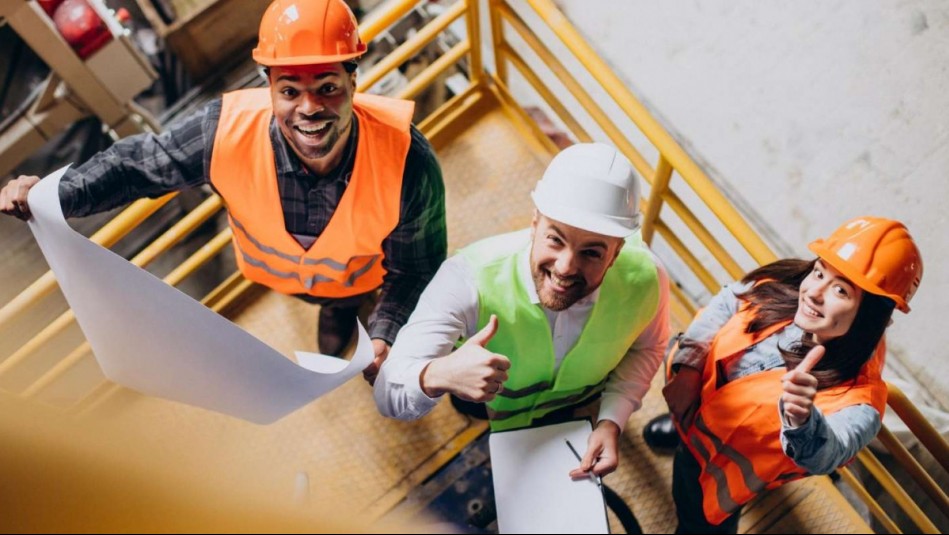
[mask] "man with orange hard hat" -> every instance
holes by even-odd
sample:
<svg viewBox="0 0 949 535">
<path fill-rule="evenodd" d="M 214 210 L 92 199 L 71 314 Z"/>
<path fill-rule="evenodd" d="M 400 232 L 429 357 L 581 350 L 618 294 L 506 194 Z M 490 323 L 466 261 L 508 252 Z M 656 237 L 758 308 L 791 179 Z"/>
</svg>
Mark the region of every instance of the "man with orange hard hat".
<svg viewBox="0 0 949 535">
<path fill-rule="evenodd" d="M 371 383 L 395 336 L 412 311 L 422 291 L 447 254 L 444 190 L 440 168 L 430 144 L 412 124 L 413 102 L 356 93 L 356 59 L 366 51 L 354 16 L 343 0 L 274 0 L 262 17 L 254 60 L 262 66 L 270 87 L 233 91 L 209 103 L 203 110 L 176 123 L 160 135 L 146 134 L 125 138 L 64 175 L 59 191 L 66 217 L 83 216 L 117 207 L 142 197 L 156 197 L 172 191 L 208 184 L 225 200 L 239 270 L 247 279 L 320 305 L 318 343 L 321 353 L 339 355 L 353 337 L 358 307 L 378 289 L 379 298 L 368 324 L 377 360 L 363 373 Z M 27 192 L 40 178 L 22 175 L 0 190 L 0 212 L 28 219 Z"/>
</svg>

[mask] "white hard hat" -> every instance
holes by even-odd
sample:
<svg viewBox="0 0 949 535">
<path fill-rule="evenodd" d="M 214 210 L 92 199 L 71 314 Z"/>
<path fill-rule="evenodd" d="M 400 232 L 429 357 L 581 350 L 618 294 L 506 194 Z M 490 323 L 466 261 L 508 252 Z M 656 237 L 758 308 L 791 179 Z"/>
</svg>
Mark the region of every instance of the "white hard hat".
<svg viewBox="0 0 949 535">
<path fill-rule="evenodd" d="M 538 211 L 546 217 L 575 227 L 602 235 L 625 238 L 640 228 L 639 202 L 640 198 L 640 185 L 630 162 L 614 147 L 600 143 L 582 143 L 570 146 L 554 157 L 532 193 L 532 198 Z"/>
</svg>

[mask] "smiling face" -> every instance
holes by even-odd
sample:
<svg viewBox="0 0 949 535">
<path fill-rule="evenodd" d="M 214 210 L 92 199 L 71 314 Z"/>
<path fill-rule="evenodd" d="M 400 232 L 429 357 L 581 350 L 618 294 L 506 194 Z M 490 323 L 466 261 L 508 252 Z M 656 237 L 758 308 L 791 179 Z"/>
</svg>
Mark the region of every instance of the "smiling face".
<svg viewBox="0 0 949 535">
<path fill-rule="evenodd" d="M 531 273 L 540 302 L 544 307 L 556 311 L 564 310 L 599 287 L 608 269 L 616 259 L 624 242 L 622 238 L 611 237 L 587 231 L 550 219 L 535 211 L 532 227 L 533 238 L 530 259 Z"/>
<path fill-rule="evenodd" d="M 830 265 L 818 260 L 810 274 L 802 282 L 800 286 L 798 309 L 794 318 L 794 323 L 806 332 L 813 334 L 817 343 L 823 343 L 846 334 L 853 323 L 863 296 L 863 291 Z"/>
<path fill-rule="evenodd" d="M 341 158 L 352 123 L 353 109 L 353 96 L 355 92 L 356 76 L 347 72 L 342 63 L 320 65 L 275 67 L 270 68 L 269 76 L 274 115 L 284 137 L 305 166 L 318 175 L 325 174 L 336 166 Z"/>
</svg>

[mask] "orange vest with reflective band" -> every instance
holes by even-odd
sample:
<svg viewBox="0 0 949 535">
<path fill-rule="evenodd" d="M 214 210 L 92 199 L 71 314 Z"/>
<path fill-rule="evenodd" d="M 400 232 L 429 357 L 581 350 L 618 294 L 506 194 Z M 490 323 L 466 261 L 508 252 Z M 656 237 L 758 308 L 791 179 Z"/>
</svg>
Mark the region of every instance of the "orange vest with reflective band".
<svg viewBox="0 0 949 535">
<path fill-rule="evenodd" d="M 692 427 L 685 432 L 679 427 L 680 436 L 701 467 L 699 479 L 703 494 L 703 512 L 710 523 L 719 524 L 760 492 L 809 475 L 784 453 L 780 443 L 781 419 L 777 406 L 783 392 L 781 377 L 788 371 L 783 367 L 744 376 L 718 387 L 723 361 L 740 353 L 789 325 L 790 321 L 775 324 L 760 332 L 752 334 L 744 332 L 754 316 L 746 306 L 728 321 L 713 339 L 703 374 L 703 385 L 699 412 Z M 825 415 L 853 405 L 866 404 L 873 406 L 882 416 L 886 402 L 886 387 L 881 377 L 886 345 L 881 341 L 873 357 L 867 362 L 853 381 L 819 391 L 814 403 Z"/>
<path fill-rule="evenodd" d="M 411 141 L 410 126 L 415 103 L 364 94 L 354 95 L 354 110 L 359 122 L 358 141 L 353 172 L 343 195 L 325 230 L 308 249 L 304 249 L 286 229 L 277 181 L 275 161 L 269 130 L 273 115 L 269 88 L 234 91 L 224 95 L 212 156 L 210 174 L 211 182 L 226 204 L 239 269 L 245 277 L 282 293 L 337 298 L 360 294 L 379 288 L 385 274 L 382 243 L 399 222 L 402 181 L 405 162 Z"/>
</svg>

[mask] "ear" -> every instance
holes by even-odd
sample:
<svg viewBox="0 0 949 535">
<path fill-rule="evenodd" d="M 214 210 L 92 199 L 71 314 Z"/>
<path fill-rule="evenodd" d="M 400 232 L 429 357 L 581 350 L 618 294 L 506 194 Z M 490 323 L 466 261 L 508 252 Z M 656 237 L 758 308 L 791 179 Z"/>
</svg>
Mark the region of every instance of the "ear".
<svg viewBox="0 0 949 535">
<path fill-rule="evenodd" d="M 353 92 L 355 92 L 357 88 L 357 71 L 353 71 L 352 73 L 348 73 L 350 78 L 351 88 Z"/>
<path fill-rule="evenodd" d="M 625 244 L 625 239 L 619 238 L 617 242 L 617 245 L 614 251 L 613 255 L 611 259 L 608 267 L 612 267 L 619 255 L 621 251 Z"/>
<path fill-rule="evenodd" d="M 540 215 L 538 210 L 535 208 L 533 211 L 532 219 L 531 224 L 532 233 L 536 232 L 538 224 L 539 224 L 539 219 Z"/>
</svg>

